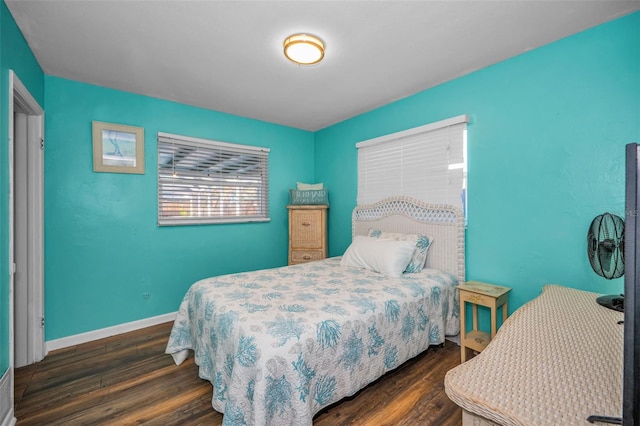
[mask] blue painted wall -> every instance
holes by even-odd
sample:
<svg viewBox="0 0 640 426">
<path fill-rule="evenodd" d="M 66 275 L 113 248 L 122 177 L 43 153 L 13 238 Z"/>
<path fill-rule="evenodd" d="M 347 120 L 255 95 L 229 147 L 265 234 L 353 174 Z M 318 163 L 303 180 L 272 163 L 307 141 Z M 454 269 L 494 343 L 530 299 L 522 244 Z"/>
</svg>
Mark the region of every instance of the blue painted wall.
<svg viewBox="0 0 640 426">
<path fill-rule="evenodd" d="M 45 206 L 45 307 L 47 319 L 46 340 L 50 340 L 175 311 L 189 284 L 202 277 L 286 264 L 287 236 L 287 189 L 297 181 L 324 181 L 331 191 L 330 255 L 341 255 L 350 241 L 350 214 L 356 199 L 356 142 L 461 114 L 469 114 L 469 224 L 467 234 L 467 277 L 512 286 L 511 310 L 537 295 L 544 283 L 553 282 L 601 292 L 621 291 L 622 281 L 607 282 L 592 273 L 585 255 L 585 234 L 592 217 L 605 211 L 624 213 L 624 144 L 640 140 L 640 13 L 621 18 L 314 133 L 43 75 L 3 2 L 0 7 L 0 101 L 5 111 L 7 68 L 18 68 L 20 77 L 39 102 L 46 99 Z M 271 147 L 271 223 L 158 228 L 156 224 L 156 135 L 158 131 Z M 92 172 L 91 120 L 96 120 L 145 127 L 145 175 L 127 175 Z M 7 242 L 3 238 L 0 251 L 0 372 L 8 365 L 8 299 Z M 7 171 L 0 171 L 0 236 L 7 233 Z M 0 164 L 8 162 L 6 145 L 0 143 Z M 0 135 L 7 135 L 7 117 L 0 117 Z"/>
<path fill-rule="evenodd" d="M 0 4 L 0 377 L 9 366 L 9 272 L 8 268 L 9 258 L 8 232 L 9 228 L 8 208 L 9 204 L 8 143 L 9 134 L 8 111 L 9 94 L 8 90 L 9 72 L 11 68 L 40 105 L 44 105 L 44 75 L 11 15 L 3 0 Z"/>
<path fill-rule="evenodd" d="M 287 216 L 288 189 L 300 180 L 313 180 L 313 133 L 157 99 L 48 76 L 45 80 L 46 93 L 45 210 L 45 305 L 47 320 L 46 341 L 176 311 L 187 288 L 196 280 L 215 275 L 285 265 L 287 261 L 288 227 Z M 158 131 L 270 148 L 270 223 L 164 227 L 157 227 L 157 135 Z M 144 127 L 145 134 L 145 175 L 93 173 L 91 120 Z"/>
<path fill-rule="evenodd" d="M 331 191 L 330 227 L 330 255 L 341 255 L 350 242 L 350 213 L 356 203 L 357 157 L 356 142 L 463 114 L 470 114 L 468 130 L 469 183 L 467 243 L 467 277 L 513 287 L 510 302 L 510 311 L 538 295 L 544 283 L 556 283 L 603 293 L 622 292 L 622 279 L 608 281 L 593 273 L 586 256 L 586 232 L 593 217 L 607 211 L 624 216 L 624 145 L 640 139 L 640 13 L 635 13 L 529 52 L 316 132 L 315 150 L 316 180 L 325 182 Z"/>
</svg>

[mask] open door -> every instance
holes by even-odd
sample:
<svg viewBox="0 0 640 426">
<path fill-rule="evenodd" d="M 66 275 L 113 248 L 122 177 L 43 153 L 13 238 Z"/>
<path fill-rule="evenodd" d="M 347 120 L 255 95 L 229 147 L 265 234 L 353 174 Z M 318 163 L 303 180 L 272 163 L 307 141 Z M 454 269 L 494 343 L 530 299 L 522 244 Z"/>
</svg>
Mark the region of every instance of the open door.
<svg viewBox="0 0 640 426">
<path fill-rule="evenodd" d="M 42 360 L 46 354 L 44 340 L 44 296 L 43 263 L 44 215 L 43 197 L 44 155 L 43 151 L 44 119 L 44 111 L 11 69 L 9 75 L 9 209 L 9 268 L 10 273 L 9 298 L 9 349 L 10 363 L 8 381 L 1 380 L 0 387 L 7 386 L 10 397 L 9 408 L 12 417 L 14 396 L 13 369 Z"/>
<path fill-rule="evenodd" d="M 12 71 L 10 77 L 10 93 L 13 93 L 10 123 L 10 135 L 12 133 L 13 167 L 10 171 L 13 175 L 13 192 L 10 207 L 13 211 L 10 230 L 14 234 L 10 240 L 10 261 L 14 266 L 13 282 L 14 296 L 14 367 L 19 367 L 39 361 L 44 357 L 43 258 L 43 110 Z"/>
</svg>

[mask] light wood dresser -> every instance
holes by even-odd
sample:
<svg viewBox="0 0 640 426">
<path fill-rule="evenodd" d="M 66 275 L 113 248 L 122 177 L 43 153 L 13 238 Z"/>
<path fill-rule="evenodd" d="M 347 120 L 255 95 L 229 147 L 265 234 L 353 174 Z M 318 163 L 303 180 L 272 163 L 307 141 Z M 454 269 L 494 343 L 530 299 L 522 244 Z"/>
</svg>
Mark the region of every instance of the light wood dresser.
<svg viewBox="0 0 640 426">
<path fill-rule="evenodd" d="M 311 261 L 323 259 L 327 257 L 327 212 L 328 206 L 324 205 L 288 205 L 289 213 L 289 252 L 288 259 L 289 265 L 303 263 Z"/>
</svg>

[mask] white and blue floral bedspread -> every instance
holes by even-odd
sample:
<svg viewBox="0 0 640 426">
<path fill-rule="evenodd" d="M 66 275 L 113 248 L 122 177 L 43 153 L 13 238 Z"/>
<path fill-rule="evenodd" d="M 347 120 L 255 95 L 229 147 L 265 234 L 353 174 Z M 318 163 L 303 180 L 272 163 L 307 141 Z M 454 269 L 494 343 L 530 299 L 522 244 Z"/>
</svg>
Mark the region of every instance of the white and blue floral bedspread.
<svg viewBox="0 0 640 426">
<path fill-rule="evenodd" d="M 193 349 L 200 376 L 213 384 L 212 408 L 224 414 L 223 425 L 311 425 L 314 414 L 324 407 L 353 394 L 383 374 L 422 352 L 430 345 L 444 343 L 445 334 L 457 334 L 459 330 L 457 280 L 451 275 L 432 270 L 391 278 L 359 268 L 340 266 L 340 257 L 280 268 L 203 279 L 192 285 L 181 303 L 166 350 L 179 365 L 186 359 L 189 349 Z"/>
</svg>

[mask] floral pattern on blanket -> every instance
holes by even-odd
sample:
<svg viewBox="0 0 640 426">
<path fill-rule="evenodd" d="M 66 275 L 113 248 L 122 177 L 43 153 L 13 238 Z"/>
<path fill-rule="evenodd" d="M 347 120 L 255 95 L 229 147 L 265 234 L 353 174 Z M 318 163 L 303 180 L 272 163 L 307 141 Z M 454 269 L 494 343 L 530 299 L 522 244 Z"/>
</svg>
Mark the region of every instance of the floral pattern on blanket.
<svg viewBox="0 0 640 426">
<path fill-rule="evenodd" d="M 383 374 L 425 350 L 428 346 L 444 342 L 445 334 L 457 334 L 459 330 L 457 280 L 451 275 L 432 270 L 391 278 L 359 268 L 341 266 L 339 257 L 326 260 L 280 268 L 209 278 L 193 284 L 181 303 L 166 350 L 180 364 L 186 357 L 187 349 L 193 349 L 200 376 L 213 384 L 212 408 L 224 414 L 223 425 L 311 425 L 314 414 L 324 407 L 354 393 Z"/>
</svg>

